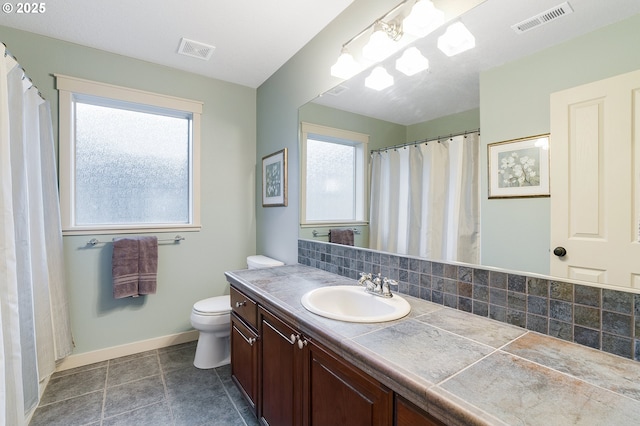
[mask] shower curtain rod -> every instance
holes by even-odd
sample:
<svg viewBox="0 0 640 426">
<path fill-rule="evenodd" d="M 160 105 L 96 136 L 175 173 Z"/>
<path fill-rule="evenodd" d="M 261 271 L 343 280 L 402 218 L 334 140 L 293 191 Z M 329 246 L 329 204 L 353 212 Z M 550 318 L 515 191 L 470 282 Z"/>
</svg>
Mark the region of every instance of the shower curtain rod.
<svg viewBox="0 0 640 426">
<path fill-rule="evenodd" d="M 28 80 L 32 87 L 34 87 L 37 92 L 38 96 L 44 101 L 46 101 L 46 100 L 41 93 L 38 88 L 33 82 L 31 78 L 27 75 L 26 69 L 21 65 L 16 56 L 13 55 L 8 49 L 8 48 L 4 42 L 0 42 L 4 47 L 5 51 L 3 56 L 9 56 L 14 60 L 16 61 L 18 67 L 22 70 L 23 74 L 22 80 L 26 79 L 25 78 Z"/>
<path fill-rule="evenodd" d="M 419 144 L 435 141 L 441 142 L 439 141 L 443 140 L 450 139 L 457 136 L 465 136 L 469 134 L 476 133 L 480 134 L 480 128 L 476 129 L 466 130 L 462 132 L 454 133 L 447 135 L 443 135 L 436 137 L 432 138 L 428 138 L 391 146 L 377 149 L 371 150 L 371 154 L 385 152 L 391 149 L 397 150 L 399 148 L 405 148 L 409 146 L 416 146 Z"/>
</svg>

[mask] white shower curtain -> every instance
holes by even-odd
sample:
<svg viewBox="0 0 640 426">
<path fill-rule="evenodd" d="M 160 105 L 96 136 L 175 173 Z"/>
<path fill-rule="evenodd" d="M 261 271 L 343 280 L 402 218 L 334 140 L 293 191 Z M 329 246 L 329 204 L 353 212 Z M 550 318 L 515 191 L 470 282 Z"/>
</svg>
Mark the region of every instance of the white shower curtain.
<svg viewBox="0 0 640 426">
<path fill-rule="evenodd" d="M 55 362 L 71 354 L 72 343 L 66 291 L 53 136 L 49 104 L 39 96 L 37 88 L 33 87 L 14 58 L 7 54 L 5 47 L 1 45 L 3 54 L 0 58 L 0 325 L 0 424 L 20 425 L 25 423 L 25 413 L 37 405 L 39 398 L 39 383 L 55 370 Z"/>
<path fill-rule="evenodd" d="M 477 263 L 479 259 L 479 135 L 474 133 L 431 142 L 413 145 L 372 154 L 371 175 L 370 248 L 378 250 L 433 259 Z"/>
</svg>

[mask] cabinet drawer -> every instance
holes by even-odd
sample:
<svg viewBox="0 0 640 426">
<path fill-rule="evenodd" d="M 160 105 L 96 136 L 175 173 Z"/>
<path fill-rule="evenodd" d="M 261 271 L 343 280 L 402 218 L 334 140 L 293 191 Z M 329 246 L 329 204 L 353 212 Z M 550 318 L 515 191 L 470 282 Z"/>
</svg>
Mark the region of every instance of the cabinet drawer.
<svg viewBox="0 0 640 426">
<path fill-rule="evenodd" d="M 258 382 L 257 378 L 258 336 L 253 330 L 249 329 L 243 321 L 237 318 L 235 314 L 232 314 L 231 319 L 232 326 L 230 339 L 231 351 L 231 373 L 232 379 L 240 389 L 245 398 L 249 404 L 254 414 L 256 414 L 257 392 L 257 386 Z"/>
<path fill-rule="evenodd" d="M 248 324 L 257 330 L 257 304 L 252 300 L 241 292 L 233 287 L 230 287 L 230 297 L 232 310 Z"/>
</svg>

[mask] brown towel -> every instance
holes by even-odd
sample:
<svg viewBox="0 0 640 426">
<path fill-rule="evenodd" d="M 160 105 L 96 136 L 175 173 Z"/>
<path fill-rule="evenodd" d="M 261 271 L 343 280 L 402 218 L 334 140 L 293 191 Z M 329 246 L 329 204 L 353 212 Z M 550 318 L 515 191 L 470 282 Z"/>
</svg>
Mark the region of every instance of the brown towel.
<svg viewBox="0 0 640 426">
<path fill-rule="evenodd" d="M 139 264 L 139 246 L 137 238 L 120 238 L 113 241 L 112 267 L 113 287 L 113 295 L 116 299 L 125 297 L 138 296 Z"/>
<path fill-rule="evenodd" d="M 112 267 L 113 287 L 113 294 L 114 298 L 135 297 L 146 294 L 152 294 L 156 292 L 157 280 L 157 237 L 130 237 L 128 238 L 118 238 L 113 241 Z"/>
<path fill-rule="evenodd" d="M 329 242 L 339 244 L 345 245 L 354 246 L 354 233 L 352 229 L 330 229 L 329 234 Z"/>
<path fill-rule="evenodd" d="M 139 237 L 139 260 L 138 267 L 139 271 L 138 294 L 143 295 L 156 293 L 157 281 L 158 250 L 157 237 Z"/>
</svg>

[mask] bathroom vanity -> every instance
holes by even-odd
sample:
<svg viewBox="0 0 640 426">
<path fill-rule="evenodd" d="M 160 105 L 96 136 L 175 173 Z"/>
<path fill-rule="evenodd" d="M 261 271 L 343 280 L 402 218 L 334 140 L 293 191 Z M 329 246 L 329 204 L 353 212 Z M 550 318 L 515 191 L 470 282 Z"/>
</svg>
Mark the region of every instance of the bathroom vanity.
<svg viewBox="0 0 640 426">
<path fill-rule="evenodd" d="M 300 301 L 304 294 L 318 287 L 357 284 L 354 280 L 302 265 L 289 265 L 275 268 L 226 272 L 231 287 L 232 321 L 231 346 L 232 377 L 262 423 L 274 425 L 289 424 L 437 425 L 442 424 L 601 424 L 616 425 L 640 424 L 640 363 L 512 326 L 403 295 L 411 305 L 411 313 L 402 319 L 379 323 L 351 323 L 321 317 L 306 310 Z"/>
</svg>

